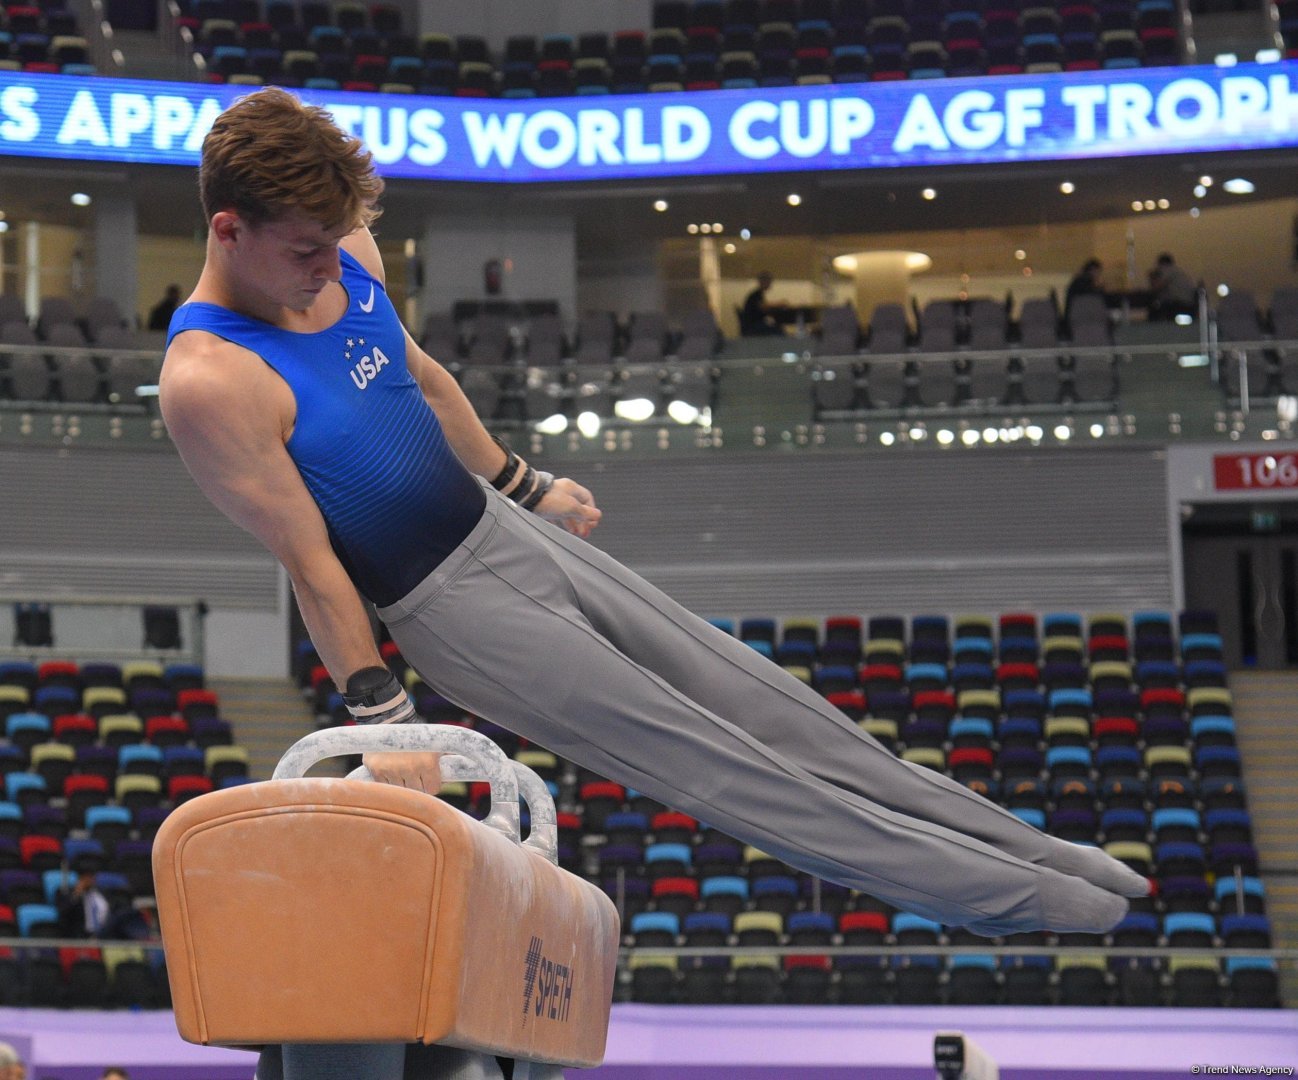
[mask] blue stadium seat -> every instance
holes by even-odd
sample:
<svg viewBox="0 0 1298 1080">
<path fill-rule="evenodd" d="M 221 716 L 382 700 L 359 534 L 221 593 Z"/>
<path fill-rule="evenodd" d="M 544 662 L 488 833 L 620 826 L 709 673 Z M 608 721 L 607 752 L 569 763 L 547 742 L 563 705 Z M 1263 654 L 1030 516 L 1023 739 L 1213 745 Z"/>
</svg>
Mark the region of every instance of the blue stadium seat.
<svg viewBox="0 0 1298 1080">
<path fill-rule="evenodd" d="M 1099 827 L 1107 842 L 1117 842 L 1128 841 L 1145 842 L 1149 830 L 1149 817 L 1143 810 L 1130 808 L 1105 809 L 1102 815 Z"/>
<path fill-rule="evenodd" d="M 53 936 L 57 933 L 59 922 L 58 908 L 49 903 L 31 903 L 19 905 L 15 913 L 20 937 Z"/>
<path fill-rule="evenodd" d="M 1216 926 L 1210 914 L 1199 912 L 1177 912 L 1165 916 L 1163 927 L 1169 946 L 1180 948 L 1188 947 L 1211 946 L 1214 942 L 1216 935 Z"/>
<path fill-rule="evenodd" d="M 1090 749 L 1079 746 L 1052 746 L 1046 750 L 1046 766 L 1053 777 L 1070 776 L 1084 777 L 1089 775 L 1092 761 Z"/>
<path fill-rule="evenodd" d="M 635 914 L 630 921 L 630 930 L 638 945 L 649 945 L 654 942 L 663 945 L 672 945 L 680 930 L 680 920 L 676 914 L 663 911 L 646 911 Z M 666 938 L 671 940 L 659 940 Z"/>
<path fill-rule="evenodd" d="M 1025 822 L 1040 830 L 1044 831 L 1046 823 L 1046 816 L 1043 810 L 1037 808 L 1023 807 L 1012 808 L 1011 812 Z"/>
<path fill-rule="evenodd" d="M 1190 736 L 1198 746 L 1234 746 L 1236 742 L 1236 727 L 1232 717 L 1221 715 L 1201 715 L 1193 718 L 1190 723 Z"/>
<path fill-rule="evenodd" d="M 37 774 L 22 772 L 10 772 L 5 777 L 5 794 L 7 800 L 22 804 L 34 798 L 44 800 L 46 796 L 46 783 L 44 778 Z"/>
<path fill-rule="evenodd" d="M 132 773 L 156 776 L 161 776 L 163 768 L 163 751 L 154 745 L 141 743 L 119 746 L 117 767 L 119 773 Z"/>
<path fill-rule="evenodd" d="M 1239 879 L 1228 877 L 1219 879 L 1214 885 L 1214 897 L 1223 912 L 1249 913 L 1258 914 L 1262 913 L 1265 902 L 1265 888 L 1263 882 L 1255 877 L 1243 877 Z"/>
<path fill-rule="evenodd" d="M 1151 823 L 1157 841 L 1197 841 L 1201 824 L 1199 815 L 1195 810 L 1187 808 L 1160 808 L 1153 812 Z"/>
</svg>

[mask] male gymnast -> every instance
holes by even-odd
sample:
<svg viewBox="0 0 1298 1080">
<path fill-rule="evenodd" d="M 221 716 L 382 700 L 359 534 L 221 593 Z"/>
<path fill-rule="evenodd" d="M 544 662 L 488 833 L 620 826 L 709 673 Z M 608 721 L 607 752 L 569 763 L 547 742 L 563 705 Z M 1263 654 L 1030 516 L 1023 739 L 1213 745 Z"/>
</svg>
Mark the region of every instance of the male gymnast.
<svg viewBox="0 0 1298 1080">
<path fill-rule="evenodd" d="M 217 119 L 203 145 L 199 188 L 209 226 L 205 266 L 192 295 L 172 319 L 161 383 L 161 408 L 172 439 L 198 484 L 217 507 L 263 542 L 289 574 L 312 640 L 358 723 L 415 722 L 414 706 L 377 651 L 364 601 L 373 602 L 406 660 L 444 697 L 584 767 L 649 795 L 797 867 L 947 924 L 990 936 L 1035 930 L 1103 933 L 1117 923 L 1148 882 L 1103 852 L 1050 837 L 949 778 L 899 760 L 810 688 L 738 640 L 699 619 L 586 541 L 601 515 L 588 489 L 537 470 L 487 432 L 451 375 L 412 340 L 385 294 L 383 265 L 370 231 L 382 189 L 368 153 L 323 111 L 271 87 L 239 100 Z M 377 779 L 435 793 L 440 783 L 436 755 L 369 754 L 365 761 Z M 352 1067 L 354 1075 L 388 1075 L 376 1066 Z M 312 1064 L 297 1076 L 334 1075 Z"/>
</svg>

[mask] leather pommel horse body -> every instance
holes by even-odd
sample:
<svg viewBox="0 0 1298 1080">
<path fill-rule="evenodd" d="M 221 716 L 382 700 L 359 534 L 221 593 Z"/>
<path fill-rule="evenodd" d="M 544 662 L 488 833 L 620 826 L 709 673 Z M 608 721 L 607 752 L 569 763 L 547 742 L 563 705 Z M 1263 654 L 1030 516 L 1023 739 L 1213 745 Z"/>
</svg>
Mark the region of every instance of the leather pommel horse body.
<svg viewBox="0 0 1298 1080">
<path fill-rule="evenodd" d="M 184 803 L 170 814 L 155 837 L 153 862 L 158 908 L 178 1030 L 189 1042 L 234 1046 L 292 1042 L 425 1042 L 561 1065 L 593 1068 L 603 1060 L 620 933 L 617 912 L 604 892 L 555 865 L 555 812 L 548 790 L 535 774 L 511 761 L 488 739 L 464 728 L 418 726 L 331 729 L 308 736 L 286 752 L 272 780 L 213 792 Z M 484 823 L 424 793 L 366 780 L 304 777 L 308 767 L 323 758 L 380 750 L 441 750 L 444 779 L 488 779 L 493 809 Z M 519 785 L 532 813 L 529 839 L 519 843 Z"/>
</svg>

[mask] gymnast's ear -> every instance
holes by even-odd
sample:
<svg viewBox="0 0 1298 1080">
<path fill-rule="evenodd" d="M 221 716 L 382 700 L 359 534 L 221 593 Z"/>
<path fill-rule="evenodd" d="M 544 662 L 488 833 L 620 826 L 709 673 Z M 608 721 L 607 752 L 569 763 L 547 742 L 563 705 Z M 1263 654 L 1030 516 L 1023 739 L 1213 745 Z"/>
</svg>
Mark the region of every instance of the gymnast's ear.
<svg viewBox="0 0 1298 1080">
<path fill-rule="evenodd" d="M 233 246 L 244 232 L 249 228 L 249 224 L 234 210 L 222 210 L 214 214 L 209 224 L 209 231 L 219 244 L 227 248 Z"/>
</svg>

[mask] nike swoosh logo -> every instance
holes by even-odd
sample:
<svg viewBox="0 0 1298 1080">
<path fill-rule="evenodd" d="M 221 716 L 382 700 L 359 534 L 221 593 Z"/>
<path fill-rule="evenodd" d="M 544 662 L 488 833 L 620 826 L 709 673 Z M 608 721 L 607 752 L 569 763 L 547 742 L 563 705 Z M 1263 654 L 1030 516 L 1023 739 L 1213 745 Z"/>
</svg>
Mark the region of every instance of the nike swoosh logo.
<svg viewBox="0 0 1298 1080">
<path fill-rule="evenodd" d="M 363 313 L 369 313 L 373 310 L 375 295 L 374 288 L 374 284 L 371 282 L 370 292 L 368 301 L 358 304 Z"/>
</svg>

